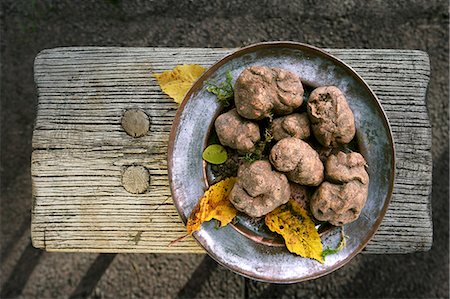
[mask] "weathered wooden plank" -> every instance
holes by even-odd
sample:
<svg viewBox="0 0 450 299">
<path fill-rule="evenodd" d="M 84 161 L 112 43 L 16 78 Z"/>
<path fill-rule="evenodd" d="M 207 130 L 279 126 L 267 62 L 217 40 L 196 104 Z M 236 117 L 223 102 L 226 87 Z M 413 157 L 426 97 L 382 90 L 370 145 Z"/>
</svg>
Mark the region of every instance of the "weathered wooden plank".
<svg viewBox="0 0 450 299">
<path fill-rule="evenodd" d="M 198 63 L 207 67 L 234 49 L 160 48 L 108 48 L 86 47 L 82 48 L 61 48 L 41 51 L 35 59 L 35 78 L 39 95 L 36 124 L 33 137 L 32 172 L 33 183 L 32 238 L 34 246 L 51 251 L 129 252 L 204 252 L 191 237 L 168 248 L 168 243 L 185 234 L 185 229 L 172 202 L 167 176 L 167 144 L 171 123 L 178 107 L 161 92 L 152 75 L 180 64 Z M 391 204 L 379 230 L 363 252 L 376 253 L 402 253 L 429 249 L 432 243 L 432 230 L 430 201 L 432 164 L 431 157 L 431 132 L 425 104 L 426 89 L 429 81 L 429 60 L 425 53 L 418 51 L 378 49 L 327 49 L 331 53 L 350 64 L 368 82 L 379 98 L 390 120 L 396 144 L 397 176 Z M 149 116 L 151 125 L 148 134 L 140 138 L 132 138 L 121 128 L 121 119 L 124 112 L 131 108 L 140 108 Z M 143 165 L 149 172 L 151 180 L 147 192 L 142 194 L 130 194 L 122 186 L 121 177 L 125 169 L 132 165 Z"/>
</svg>

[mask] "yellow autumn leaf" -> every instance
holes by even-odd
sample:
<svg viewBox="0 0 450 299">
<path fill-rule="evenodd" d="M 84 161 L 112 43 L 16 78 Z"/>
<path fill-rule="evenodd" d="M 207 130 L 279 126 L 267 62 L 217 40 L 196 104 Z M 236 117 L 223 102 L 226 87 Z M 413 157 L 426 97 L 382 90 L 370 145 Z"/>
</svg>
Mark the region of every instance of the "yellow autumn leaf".
<svg viewBox="0 0 450 299">
<path fill-rule="evenodd" d="M 236 177 L 232 177 L 223 180 L 211 186 L 200 199 L 197 205 L 192 212 L 187 223 L 187 230 L 189 234 L 200 229 L 202 223 L 212 219 L 216 219 L 220 221 L 222 227 L 231 222 L 236 215 L 237 211 L 228 198 L 231 191 L 236 181 Z"/>
<path fill-rule="evenodd" d="M 197 79 L 206 69 L 200 65 L 192 64 L 190 65 L 177 65 L 174 69 L 166 71 L 160 74 L 154 74 L 163 92 L 170 96 L 176 102 L 180 104 L 183 98 L 192 85 Z"/>
<path fill-rule="evenodd" d="M 323 251 L 321 240 L 313 222 L 307 214 L 306 210 L 301 207 L 297 202 L 291 199 L 288 203 L 279 207 L 265 216 L 265 222 L 271 231 L 275 232 L 283 236 L 288 250 L 303 257 L 315 259 L 323 264 L 322 249 Z"/>
</svg>

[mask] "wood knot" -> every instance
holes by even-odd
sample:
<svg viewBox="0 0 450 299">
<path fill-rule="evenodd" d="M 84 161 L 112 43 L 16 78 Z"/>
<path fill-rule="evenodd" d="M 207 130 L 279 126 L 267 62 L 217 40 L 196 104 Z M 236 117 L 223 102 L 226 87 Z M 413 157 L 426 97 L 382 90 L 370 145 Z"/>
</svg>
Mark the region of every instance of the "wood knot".
<svg viewBox="0 0 450 299">
<path fill-rule="evenodd" d="M 122 184 L 126 191 L 130 193 L 137 194 L 145 193 L 148 189 L 150 184 L 150 175 L 148 171 L 145 167 L 141 166 L 130 166 L 123 172 L 122 179 Z"/>
<path fill-rule="evenodd" d="M 146 135 L 149 130 L 150 126 L 150 122 L 149 118 L 145 112 L 140 109 L 128 109 L 123 115 L 121 122 L 121 124 L 126 133 L 131 136 L 137 138 Z"/>
</svg>

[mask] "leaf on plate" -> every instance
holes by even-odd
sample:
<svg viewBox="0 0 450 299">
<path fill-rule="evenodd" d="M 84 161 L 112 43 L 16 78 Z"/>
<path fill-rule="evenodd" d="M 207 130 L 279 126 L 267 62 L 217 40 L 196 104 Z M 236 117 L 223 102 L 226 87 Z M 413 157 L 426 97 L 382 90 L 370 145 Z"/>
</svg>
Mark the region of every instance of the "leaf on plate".
<svg viewBox="0 0 450 299">
<path fill-rule="evenodd" d="M 333 249 L 329 247 L 325 248 L 322 253 L 322 257 L 324 258 L 329 255 L 334 254 L 342 250 L 346 245 L 346 239 L 347 237 L 344 232 L 343 226 L 341 226 L 341 240 L 337 247 L 334 249 Z"/>
<path fill-rule="evenodd" d="M 260 140 L 256 145 L 256 148 L 254 152 L 245 154 L 241 159 L 242 159 L 247 162 L 253 162 L 258 160 L 262 160 L 264 152 L 266 149 L 267 144 L 269 144 L 273 139 L 272 133 L 271 133 L 269 129 L 266 128 L 264 135 L 264 140 Z"/>
<path fill-rule="evenodd" d="M 224 105 L 226 107 L 230 105 L 230 101 L 234 98 L 234 94 L 233 83 L 232 85 L 233 78 L 231 73 L 232 72 L 228 70 L 226 73 L 226 80 L 223 82 L 219 84 L 207 81 L 205 82 L 207 91 L 215 95 L 216 95 L 218 101 Z"/>
<path fill-rule="evenodd" d="M 219 144 L 214 144 L 210 145 L 204 150 L 202 155 L 203 159 L 209 163 L 214 164 L 220 164 L 224 163 L 227 159 L 228 158 L 226 149 L 221 145 Z"/>
<path fill-rule="evenodd" d="M 236 215 L 237 211 L 228 198 L 231 191 L 236 181 L 236 177 L 230 177 L 219 182 L 209 187 L 209 188 L 200 199 L 197 205 L 192 212 L 187 223 L 187 232 L 190 234 L 200 229 L 202 223 L 214 219 L 220 221 L 220 228 L 231 222 Z"/>
<path fill-rule="evenodd" d="M 281 234 L 284 239 L 288 250 L 291 252 L 307 258 L 311 258 L 323 263 L 322 250 L 322 245 L 320 237 L 311 218 L 307 214 L 306 210 L 301 207 L 297 202 L 291 199 L 289 202 L 279 207 L 265 216 L 265 222 L 271 231 Z"/>
<path fill-rule="evenodd" d="M 205 70 L 205 68 L 199 65 L 192 64 L 190 65 L 177 65 L 174 69 L 165 71 L 160 74 L 154 74 L 163 92 L 170 96 L 176 102 L 180 104 L 183 98 L 192 85 Z"/>
</svg>

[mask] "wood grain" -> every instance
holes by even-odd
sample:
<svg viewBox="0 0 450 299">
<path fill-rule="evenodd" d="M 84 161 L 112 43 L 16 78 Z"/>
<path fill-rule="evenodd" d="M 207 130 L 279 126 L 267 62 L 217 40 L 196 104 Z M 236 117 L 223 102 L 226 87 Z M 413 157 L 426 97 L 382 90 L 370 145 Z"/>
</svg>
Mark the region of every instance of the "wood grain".
<svg viewBox="0 0 450 299">
<path fill-rule="evenodd" d="M 196 63 L 208 67 L 234 49 L 164 48 L 112 48 L 85 47 L 81 48 L 60 48 L 41 51 L 36 58 L 34 69 L 39 98 L 33 140 L 32 167 L 33 194 L 32 213 L 32 240 L 35 247 L 53 251 L 188 253 L 204 253 L 192 237 L 169 247 L 169 243 L 185 233 L 185 229 L 172 202 L 167 176 L 166 152 L 170 129 L 177 107 L 160 89 L 152 75 L 182 64 Z M 392 126 L 397 154 L 396 180 L 391 204 L 379 230 L 363 252 L 370 253 L 403 253 L 428 250 L 432 244 L 432 229 L 430 200 L 432 167 L 431 152 L 431 130 L 425 103 L 430 71 L 428 56 L 423 52 L 406 50 L 328 49 L 328 51 L 348 63 L 366 80 L 379 98 Z M 130 194 L 122 187 L 121 177 L 125 169 L 133 165 L 143 165 L 150 172 L 150 186 L 145 194 Z M 122 129 L 121 120 L 125 110 L 141 108 L 150 118 L 150 130 L 144 137 L 132 138 Z"/>
</svg>

